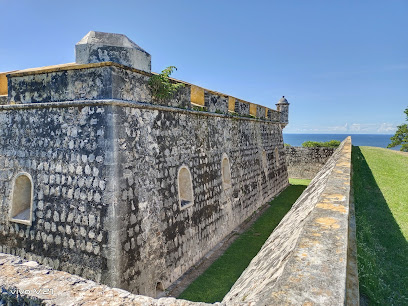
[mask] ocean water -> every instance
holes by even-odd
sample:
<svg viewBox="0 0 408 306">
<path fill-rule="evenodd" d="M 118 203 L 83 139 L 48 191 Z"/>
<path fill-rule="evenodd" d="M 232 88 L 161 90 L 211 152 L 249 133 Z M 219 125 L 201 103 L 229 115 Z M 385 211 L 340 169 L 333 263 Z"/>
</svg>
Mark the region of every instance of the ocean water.
<svg viewBox="0 0 408 306">
<path fill-rule="evenodd" d="M 293 146 L 301 146 L 303 142 L 308 141 L 320 141 L 318 142 L 333 140 L 344 140 L 347 136 L 351 136 L 352 140 L 352 144 L 356 146 L 370 146 L 386 148 L 389 143 L 391 143 L 390 138 L 394 135 L 380 134 L 287 134 L 283 133 L 284 142 Z M 392 150 L 399 150 L 401 146 L 397 146 Z"/>
</svg>

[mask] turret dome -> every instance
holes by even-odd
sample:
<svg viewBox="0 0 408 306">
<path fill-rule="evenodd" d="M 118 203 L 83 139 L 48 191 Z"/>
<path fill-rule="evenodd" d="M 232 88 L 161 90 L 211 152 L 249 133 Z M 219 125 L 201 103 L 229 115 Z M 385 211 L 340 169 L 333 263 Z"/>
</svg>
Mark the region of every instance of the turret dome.
<svg viewBox="0 0 408 306">
<path fill-rule="evenodd" d="M 286 96 L 282 96 L 282 98 L 278 101 L 277 105 L 280 104 L 289 104 L 286 98 L 284 97 Z"/>
</svg>

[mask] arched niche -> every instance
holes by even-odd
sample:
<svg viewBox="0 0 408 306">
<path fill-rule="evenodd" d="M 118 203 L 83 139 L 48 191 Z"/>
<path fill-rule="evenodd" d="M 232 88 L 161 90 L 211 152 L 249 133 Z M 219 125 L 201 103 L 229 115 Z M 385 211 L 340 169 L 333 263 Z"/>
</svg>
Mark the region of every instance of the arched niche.
<svg viewBox="0 0 408 306">
<path fill-rule="evenodd" d="M 187 166 L 181 166 L 178 172 L 178 185 L 179 205 L 180 209 L 184 209 L 189 207 L 194 204 L 193 192 L 192 179 L 190 171 Z"/>
<path fill-rule="evenodd" d="M 222 157 L 221 166 L 222 179 L 222 183 L 224 190 L 228 189 L 232 187 L 231 179 L 231 175 L 230 162 L 228 156 L 224 153 Z"/>
<path fill-rule="evenodd" d="M 275 148 L 275 152 L 274 156 L 275 154 L 275 159 L 276 167 L 279 167 L 279 152 L 278 147 Z"/>
<path fill-rule="evenodd" d="M 156 287 L 156 298 L 160 298 L 164 296 L 165 296 L 165 290 L 163 285 L 162 282 L 157 282 Z"/>
<path fill-rule="evenodd" d="M 265 172 L 268 170 L 267 154 L 265 150 L 264 151 L 263 149 L 261 158 L 262 160 L 262 165 Z"/>
<path fill-rule="evenodd" d="M 28 225 L 31 225 L 32 219 L 32 211 L 33 191 L 33 187 L 31 175 L 25 172 L 20 172 L 15 178 L 13 182 L 12 192 L 11 196 L 10 215 L 10 221 Z"/>
</svg>

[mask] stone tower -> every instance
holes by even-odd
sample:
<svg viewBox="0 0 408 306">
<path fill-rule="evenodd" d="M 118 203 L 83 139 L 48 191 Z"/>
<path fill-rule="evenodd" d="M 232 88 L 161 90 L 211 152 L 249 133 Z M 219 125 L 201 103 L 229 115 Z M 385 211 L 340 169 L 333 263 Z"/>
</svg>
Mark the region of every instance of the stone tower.
<svg viewBox="0 0 408 306">
<path fill-rule="evenodd" d="M 283 129 L 288 123 L 289 105 L 288 101 L 287 100 L 283 95 L 282 98 L 276 103 L 277 109 L 280 113 L 280 120 L 281 128 Z"/>
</svg>

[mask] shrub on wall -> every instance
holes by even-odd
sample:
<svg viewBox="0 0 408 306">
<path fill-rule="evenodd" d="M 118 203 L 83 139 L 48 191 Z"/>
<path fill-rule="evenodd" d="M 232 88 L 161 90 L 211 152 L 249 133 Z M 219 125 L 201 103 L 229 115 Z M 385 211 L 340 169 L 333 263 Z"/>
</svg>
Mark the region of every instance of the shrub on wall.
<svg viewBox="0 0 408 306">
<path fill-rule="evenodd" d="M 169 66 L 163 70 L 160 74 L 151 76 L 148 84 L 152 94 L 154 100 L 159 101 L 164 101 L 172 98 L 178 89 L 184 87 L 184 84 L 180 83 L 173 83 L 169 78 L 172 72 L 178 69 L 174 66 Z"/>
</svg>

